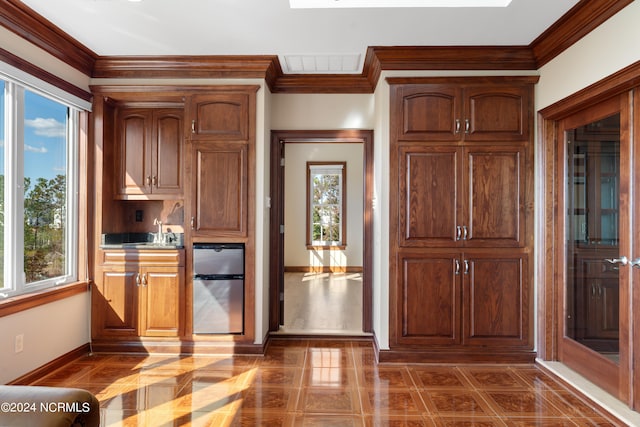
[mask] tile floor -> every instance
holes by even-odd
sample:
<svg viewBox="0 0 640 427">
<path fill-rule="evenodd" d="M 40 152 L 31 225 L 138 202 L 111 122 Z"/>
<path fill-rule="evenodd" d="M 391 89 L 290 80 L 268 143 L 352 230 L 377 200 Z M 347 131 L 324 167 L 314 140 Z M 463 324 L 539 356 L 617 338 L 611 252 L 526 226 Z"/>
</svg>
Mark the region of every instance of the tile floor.
<svg viewBox="0 0 640 427">
<path fill-rule="evenodd" d="M 348 341 L 273 339 L 264 356 L 243 356 L 231 357 L 98 354 L 82 358 L 45 376 L 35 384 L 78 387 L 92 391 L 100 399 L 102 426 L 427 426 L 614 426 L 621 425 L 589 405 L 534 365 L 501 366 L 489 365 L 376 365 L 370 341 Z"/>
</svg>

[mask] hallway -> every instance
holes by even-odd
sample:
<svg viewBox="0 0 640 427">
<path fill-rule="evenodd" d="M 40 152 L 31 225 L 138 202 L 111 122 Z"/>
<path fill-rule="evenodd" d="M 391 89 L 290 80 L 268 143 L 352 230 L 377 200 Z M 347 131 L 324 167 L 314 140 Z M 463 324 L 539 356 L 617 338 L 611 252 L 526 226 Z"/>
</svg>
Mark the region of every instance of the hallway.
<svg viewBox="0 0 640 427">
<path fill-rule="evenodd" d="M 297 273 L 287 272 L 285 277 L 284 323 L 279 333 L 303 335 L 363 335 L 362 328 L 362 275 L 358 273 Z"/>
</svg>

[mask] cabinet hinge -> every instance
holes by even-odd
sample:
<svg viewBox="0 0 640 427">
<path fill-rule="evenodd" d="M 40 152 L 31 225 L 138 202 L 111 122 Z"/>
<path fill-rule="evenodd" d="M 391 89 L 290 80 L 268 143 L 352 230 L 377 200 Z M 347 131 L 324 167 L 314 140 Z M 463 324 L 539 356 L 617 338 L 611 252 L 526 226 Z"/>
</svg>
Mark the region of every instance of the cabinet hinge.
<svg viewBox="0 0 640 427">
<path fill-rule="evenodd" d="M 286 159 L 282 158 L 280 160 L 280 166 L 285 166 L 285 160 Z"/>
<path fill-rule="evenodd" d="M 282 223 L 280 226 L 280 234 L 284 234 L 284 226 Z"/>
</svg>

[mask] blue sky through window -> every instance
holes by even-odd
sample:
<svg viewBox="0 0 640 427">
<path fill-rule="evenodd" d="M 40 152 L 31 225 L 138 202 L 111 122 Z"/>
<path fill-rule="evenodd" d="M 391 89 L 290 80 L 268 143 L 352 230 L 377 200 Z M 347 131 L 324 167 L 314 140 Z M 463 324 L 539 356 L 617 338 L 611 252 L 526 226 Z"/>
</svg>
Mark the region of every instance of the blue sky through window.
<svg viewBox="0 0 640 427">
<path fill-rule="evenodd" d="M 26 177 L 30 177 L 33 183 L 39 177 L 49 180 L 59 174 L 66 175 L 66 157 L 67 107 L 61 104 L 29 91 L 25 91 L 25 116 L 24 139 L 24 172 Z"/>
<path fill-rule="evenodd" d="M 66 135 L 67 107 L 33 92 L 25 91 L 24 163 L 25 171 L 25 176 L 30 177 L 33 183 L 39 177 L 49 180 L 59 174 L 66 174 Z M 4 121 L 5 115 L 5 98 L 4 91 L 6 83 L 0 79 L 0 175 L 5 175 L 5 167 L 4 163 L 5 155 L 5 125 Z"/>
</svg>

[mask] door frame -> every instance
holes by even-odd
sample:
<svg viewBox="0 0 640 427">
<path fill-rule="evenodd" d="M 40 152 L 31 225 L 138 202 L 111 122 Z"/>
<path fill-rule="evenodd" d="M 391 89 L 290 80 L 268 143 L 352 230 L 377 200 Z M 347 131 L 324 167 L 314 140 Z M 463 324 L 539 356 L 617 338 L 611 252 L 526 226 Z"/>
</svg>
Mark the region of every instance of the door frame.
<svg viewBox="0 0 640 427">
<path fill-rule="evenodd" d="M 559 142 L 565 140 L 559 129 L 559 121 L 591 106 L 631 91 L 640 84 L 640 61 L 582 90 L 543 109 L 538 112 L 538 146 L 536 152 L 536 181 L 538 185 L 536 204 L 539 208 L 536 217 L 536 263 L 538 314 L 537 324 L 538 334 L 538 357 L 546 361 L 559 361 L 559 341 L 563 323 L 559 317 L 563 311 L 563 302 L 560 298 L 564 282 L 564 268 L 559 264 L 564 256 L 564 238 L 561 223 L 563 219 L 558 181 L 563 179 L 559 172 L 564 169 L 559 162 L 564 161 Z M 621 307 L 621 316 L 626 315 L 629 328 L 622 332 L 629 336 L 628 362 L 620 367 L 619 398 L 633 409 L 640 409 L 640 353 L 633 350 L 640 344 L 640 309 L 640 286 L 636 285 L 628 290 L 627 307 Z M 640 164 L 640 151 L 632 147 L 640 144 L 640 95 L 636 91 L 635 96 L 631 97 L 633 105 L 629 105 L 632 121 L 627 132 L 620 137 L 629 140 L 631 145 L 631 168 Z M 640 185 L 633 184 L 629 203 L 634 206 L 640 198 Z M 630 233 L 640 229 L 640 215 L 633 215 L 634 219 Z M 634 268 L 630 275 L 632 282 L 640 283 L 640 270 Z M 630 257 L 640 257 L 640 243 L 634 243 Z"/>
<path fill-rule="evenodd" d="M 373 291 L 372 287 L 373 257 L 373 185 L 374 181 L 373 170 L 373 130 L 271 130 L 270 163 L 270 196 L 271 200 L 270 223 L 270 239 L 269 332 L 278 331 L 282 312 L 280 301 L 280 294 L 283 290 L 284 282 L 284 235 L 280 231 L 284 221 L 284 167 L 280 161 L 285 143 L 358 143 L 363 144 L 363 187 L 364 198 L 363 203 L 364 208 L 363 217 L 363 293 L 362 297 L 363 317 L 363 332 L 372 333 Z"/>
</svg>

